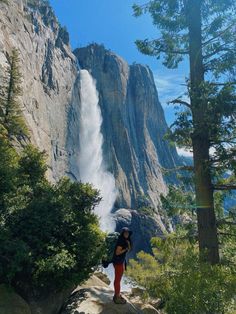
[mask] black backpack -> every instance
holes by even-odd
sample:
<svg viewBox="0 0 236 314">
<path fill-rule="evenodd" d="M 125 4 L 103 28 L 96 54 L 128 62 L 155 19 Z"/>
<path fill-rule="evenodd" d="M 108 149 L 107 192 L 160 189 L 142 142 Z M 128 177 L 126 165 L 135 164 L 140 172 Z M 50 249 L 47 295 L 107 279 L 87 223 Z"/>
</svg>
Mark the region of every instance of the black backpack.
<svg viewBox="0 0 236 314">
<path fill-rule="evenodd" d="M 116 232 L 112 232 L 107 235 L 105 241 L 105 253 L 102 259 L 102 265 L 105 269 L 106 268 L 110 265 L 109 264 L 113 262 L 113 257 L 114 255 L 117 242 L 120 235 L 120 233 Z"/>
</svg>

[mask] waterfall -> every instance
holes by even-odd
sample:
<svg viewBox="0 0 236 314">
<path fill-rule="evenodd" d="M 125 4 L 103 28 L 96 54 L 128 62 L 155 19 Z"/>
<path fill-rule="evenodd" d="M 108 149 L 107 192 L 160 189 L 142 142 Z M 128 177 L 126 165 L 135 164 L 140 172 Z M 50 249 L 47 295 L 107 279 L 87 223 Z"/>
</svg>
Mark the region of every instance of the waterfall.
<svg viewBox="0 0 236 314">
<path fill-rule="evenodd" d="M 85 183 L 87 182 L 92 184 L 96 189 L 100 190 L 102 200 L 99 205 L 95 209 L 95 213 L 99 216 L 101 229 L 105 231 L 114 231 L 114 225 L 110 214 L 115 202 L 116 194 L 115 180 L 113 175 L 107 171 L 106 167 L 104 164 L 102 147 L 103 143 L 103 136 L 101 132 L 102 118 L 101 111 L 99 105 L 99 98 L 95 82 L 87 70 L 81 70 L 80 73 L 81 88 L 80 92 L 81 100 L 80 125 L 79 139 L 80 143 L 79 166 L 80 177 L 81 181 Z"/>
</svg>

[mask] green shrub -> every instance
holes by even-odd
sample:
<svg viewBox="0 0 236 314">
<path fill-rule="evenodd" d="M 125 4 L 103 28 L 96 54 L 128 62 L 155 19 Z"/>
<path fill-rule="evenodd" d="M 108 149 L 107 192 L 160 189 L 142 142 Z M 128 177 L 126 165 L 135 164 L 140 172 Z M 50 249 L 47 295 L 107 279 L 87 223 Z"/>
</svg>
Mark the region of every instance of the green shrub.
<svg viewBox="0 0 236 314">
<path fill-rule="evenodd" d="M 8 165 L 3 174 L 4 167 L 0 166 L 0 176 L 4 177 L 5 181 L 14 182 L 8 188 L 2 191 L 3 202 L 0 214 L 0 282 L 9 283 L 18 289 L 25 290 L 35 288 L 59 289 L 72 282 L 77 284 L 87 278 L 99 261 L 102 254 L 103 234 L 98 227 L 98 220 L 93 211 L 94 206 L 99 203 L 100 199 L 98 191 L 93 189 L 90 185 L 71 181 L 65 178 L 53 185 L 45 179 L 46 168 L 43 154 L 31 146 L 27 146 L 17 159 L 14 153 L 14 149 L 10 148 L 4 156 L 9 158 L 4 162 Z M 0 145 L 0 154 L 4 155 L 3 146 Z"/>
<path fill-rule="evenodd" d="M 0 128 L 0 180 L 0 213 L 3 209 L 3 197 L 4 193 L 11 191 L 15 188 L 16 182 L 16 177 L 18 162 L 18 155 L 8 142 L 3 135 L 1 125 Z"/>
<path fill-rule="evenodd" d="M 165 309 L 167 314 L 221 314 L 225 313 L 232 314 L 236 309 L 235 299 L 236 291 L 236 270 L 232 267 L 221 265 L 212 266 L 206 263 L 201 263 L 199 259 L 197 247 L 182 236 L 177 237 L 175 234 L 164 240 L 155 238 L 152 240 L 153 250 L 153 256 L 143 252 L 139 252 L 137 260 L 131 260 L 128 274 L 133 281 L 146 288 L 146 297 L 162 298 L 166 302 Z"/>
<path fill-rule="evenodd" d="M 155 210 L 151 207 L 142 207 L 138 209 L 139 212 L 148 216 L 153 216 L 155 212 Z"/>
</svg>

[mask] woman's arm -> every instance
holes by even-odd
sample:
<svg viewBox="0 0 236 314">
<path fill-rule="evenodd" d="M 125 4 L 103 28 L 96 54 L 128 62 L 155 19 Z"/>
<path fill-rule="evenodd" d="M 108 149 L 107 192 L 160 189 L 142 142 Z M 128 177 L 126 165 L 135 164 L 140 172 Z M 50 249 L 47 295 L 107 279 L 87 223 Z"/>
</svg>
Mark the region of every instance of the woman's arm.
<svg viewBox="0 0 236 314">
<path fill-rule="evenodd" d="M 117 256 L 122 254 L 128 251 L 128 249 L 124 249 L 120 246 L 117 246 L 115 254 L 117 255 Z"/>
</svg>

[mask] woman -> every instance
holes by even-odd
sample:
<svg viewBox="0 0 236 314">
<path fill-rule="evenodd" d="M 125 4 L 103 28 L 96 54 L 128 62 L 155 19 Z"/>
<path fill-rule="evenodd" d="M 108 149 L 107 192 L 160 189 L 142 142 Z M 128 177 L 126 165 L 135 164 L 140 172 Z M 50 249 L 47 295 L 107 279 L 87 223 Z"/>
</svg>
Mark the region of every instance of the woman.
<svg viewBox="0 0 236 314">
<path fill-rule="evenodd" d="M 126 253 L 130 251 L 131 249 L 131 241 L 130 236 L 131 238 L 132 232 L 128 228 L 124 227 L 121 232 L 116 244 L 115 250 L 114 252 L 113 263 L 115 271 L 114 289 L 115 291 L 113 299 L 114 303 L 119 304 L 125 304 L 126 300 L 121 296 L 120 291 L 121 280 L 125 269 L 126 259 Z"/>
</svg>

